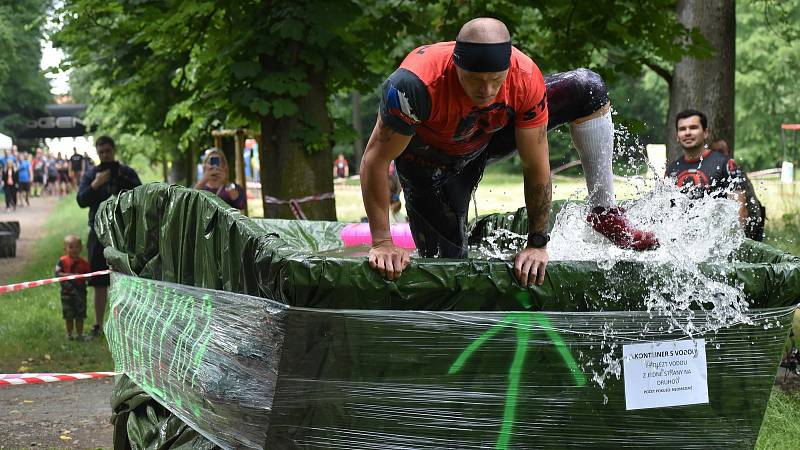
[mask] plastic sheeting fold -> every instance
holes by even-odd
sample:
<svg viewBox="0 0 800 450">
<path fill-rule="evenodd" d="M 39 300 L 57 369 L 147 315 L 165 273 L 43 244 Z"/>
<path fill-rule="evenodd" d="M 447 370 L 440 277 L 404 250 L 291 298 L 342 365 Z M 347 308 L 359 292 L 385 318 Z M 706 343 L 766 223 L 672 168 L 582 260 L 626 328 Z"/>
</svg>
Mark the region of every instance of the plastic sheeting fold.
<svg viewBox="0 0 800 450">
<path fill-rule="evenodd" d="M 644 290 L 633 281 L 641 264 L 617 262 L 614 278 L 592 262 L 553 262 L 544 287 L 519 287 L 507 261 L 416 260 L 397 283 L 382 280 L 361 257 L 324 256 L 336 251 L 339 224 L 321 222 L 253 221 L 226 207 L 211 194 L 155 183 L 137 188 L 105 203 L 97 214 L 97 228 L 112 268 L 136 277 L 114 275 L 106 333 L 119 370 L 125 371 L 112 400 L 115 410 L 115 446 L 122 449 L 128 441 L 141 447 L 204 441 L 198 433 L 225 448 L 560 448 L 595 446 L 681 448 L 751 448 L 759 430 L 780 353 L 800 291 L 800 260 L 750 241 L 739 250 L 739 262 L 702 269 L 727 283 L 740 283 L 751 307 L 752 324 L 741 323 L 707 336 L 709 404 L 626 411 L 622 378 L 607 376 L 601 388 L 595 379 L 606 355 L 620 355 L 620 344 L 676 339 L 665 319 L 643 311 Z M 619 292 L 613 302 L 599 294 L 605 289 Z"/>
</svg>

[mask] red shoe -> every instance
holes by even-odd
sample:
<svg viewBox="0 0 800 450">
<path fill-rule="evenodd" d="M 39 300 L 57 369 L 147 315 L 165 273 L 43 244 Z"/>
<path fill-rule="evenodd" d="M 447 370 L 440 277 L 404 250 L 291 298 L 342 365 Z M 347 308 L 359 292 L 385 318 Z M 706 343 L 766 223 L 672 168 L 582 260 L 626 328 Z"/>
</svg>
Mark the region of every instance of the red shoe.
<svg viewBox="0 0 800 450">
<path fill-rule="evenodd" d="M 659 244 L 653 232 L 636 229 L 628 220 L 625 215 L 625 209 L 618 207 L 595 207 L 586 219 L 594 229 L 620 248 L 640 251 L 657 248 Z"/>
</svg>

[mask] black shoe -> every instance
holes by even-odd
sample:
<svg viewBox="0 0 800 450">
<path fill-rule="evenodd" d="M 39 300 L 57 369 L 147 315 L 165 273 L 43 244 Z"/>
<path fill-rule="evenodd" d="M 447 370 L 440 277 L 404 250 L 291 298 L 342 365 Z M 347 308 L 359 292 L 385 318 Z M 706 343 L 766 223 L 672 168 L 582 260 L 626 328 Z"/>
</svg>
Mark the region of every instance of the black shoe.
<svg viewBox="0 0 800 450">
<path fill-rule="evenodd" d="M 102 332 L 100 326 L 98 325 L 94 325 L 88 335 L 92 337 L 96 337 L 100 336 L 101 332 Z"/>
</svg>

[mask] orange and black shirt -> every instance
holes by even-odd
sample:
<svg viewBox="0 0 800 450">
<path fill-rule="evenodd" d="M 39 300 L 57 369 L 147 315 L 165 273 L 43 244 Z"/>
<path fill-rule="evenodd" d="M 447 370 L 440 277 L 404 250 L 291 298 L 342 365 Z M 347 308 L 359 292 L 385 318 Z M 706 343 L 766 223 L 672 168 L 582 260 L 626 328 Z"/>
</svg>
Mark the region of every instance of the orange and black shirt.
<svg viewBox="0 0 800 450">
<path fill-rule="evenodd" d="M 55 270 L 56 277 L 68 274 L 83 274 L 88 273 L 92 270 L 89 264 L 83 257 L 73 258 L 67 255 L 59 257 Z M 85 279 L 79 279 L 75 280 L 60 281 L 61 295 L 70 295 L 76 293 L 86 294 L 86 283 Z"/>
<path fill-rule="evenodd" d="M 494 101 L 486 107 L 473 106 L 459 82 L 453 58 L 454 41 L 422 46 L 409 53 L 398 69 L 383 83 L 380 109 L 381 121 L 399 134 L 414 135 L 428 145 L 450 155 L 467 155 L 484 149 L 488 143 L 492 134 L 509 124 L 522 128 L 532 128 L 548 125 L 548 109 L 544 79 L 539 69 L 533 61 L 516 48 L 512 48 L 509 72 Z"/>
</svg>

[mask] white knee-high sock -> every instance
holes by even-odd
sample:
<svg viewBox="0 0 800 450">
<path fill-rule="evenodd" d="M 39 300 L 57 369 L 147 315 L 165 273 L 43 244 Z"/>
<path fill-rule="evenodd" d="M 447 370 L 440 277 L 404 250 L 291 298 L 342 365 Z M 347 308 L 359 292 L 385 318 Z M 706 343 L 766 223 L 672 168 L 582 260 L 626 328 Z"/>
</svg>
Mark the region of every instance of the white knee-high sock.
<svg viewBox="0 0 800 450">
<path fill-rule="evenodd" d="M 592 207 L 600 206 L 605 207 L 613 206 L 615 201 L 612 166 L 612 160 L 614 141 L 614 132 L 610 109 L 606 114 L 579 124 L 571 124 L 570 128 L 573 145 L 577 150 L 581 159 L 589 195 L 589 202 Z"/>
</svg>

